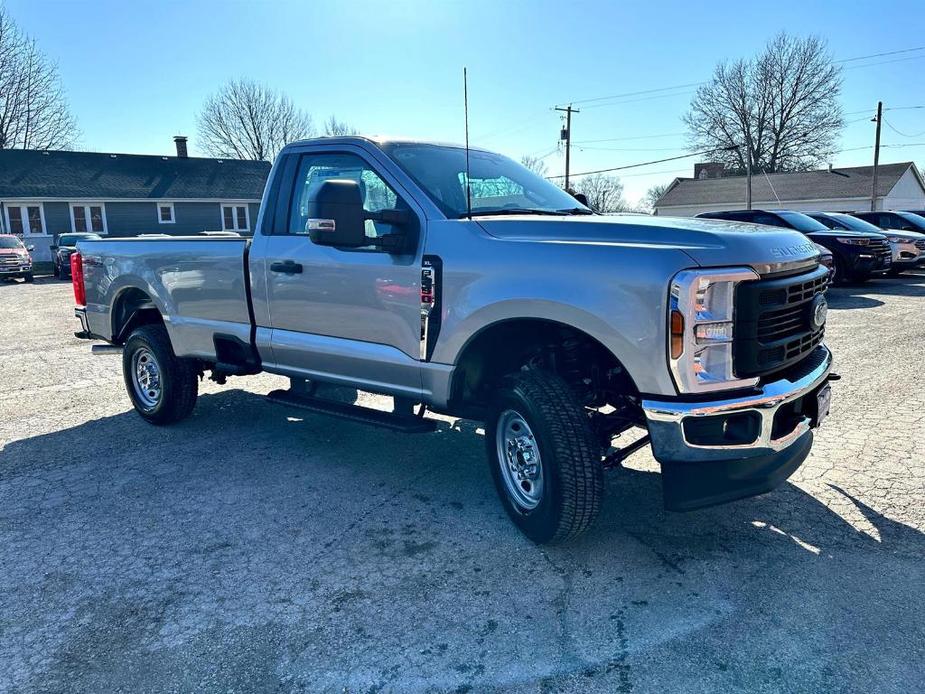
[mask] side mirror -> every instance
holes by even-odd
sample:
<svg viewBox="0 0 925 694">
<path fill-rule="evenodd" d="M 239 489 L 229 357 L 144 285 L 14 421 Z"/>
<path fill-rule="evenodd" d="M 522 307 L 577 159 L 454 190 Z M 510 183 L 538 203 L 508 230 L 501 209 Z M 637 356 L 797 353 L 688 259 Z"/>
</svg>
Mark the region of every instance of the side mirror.
<svg viewBox="0 0 925 694">
<path fill-rule="evenodd" d="M 361 189 L 357 181 L 344 179 L 332 179 L 323 182 L 308 202 L 306 228 L 313 243 L 321 245 L 355 248 L 370 245 L 370 241 L 365 234 L 365 214 Z"/>
<path fill-rule="evenodd" d="M 26 247 L 27 252 L 33 252 L 35 247 L 34 245 L 30 245 Z"/>
<path fill-rule="evenodd" d="M 583 193 L 577 192 L 572 192 L 572 196 L 580 203 L 585 206 L 590 208 L 587 196 Z"/>
<path fill-rule="evenodd" d="M 54 251 L 58 250 L 59 246 L 57 245 L 52 245 L 48 248 L 52 251 Z"/>
</svg>

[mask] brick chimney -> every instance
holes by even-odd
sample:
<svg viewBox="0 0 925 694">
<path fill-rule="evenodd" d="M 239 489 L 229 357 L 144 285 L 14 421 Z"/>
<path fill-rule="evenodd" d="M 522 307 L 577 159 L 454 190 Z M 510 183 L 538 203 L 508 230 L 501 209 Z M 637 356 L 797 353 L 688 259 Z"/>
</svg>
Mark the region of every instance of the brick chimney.
<svg viewBox="0 0 925 694">
<path fill-rule="evenodd" d="M 720 162 L 704 162 L 702 163 L 695 163 L 694 170 L 694 178 L 698 180 L 722 178 L 724 175 L 724 164 Z"/>
<path fill-rule="evenodd" d="M 178 135 L 173 138 L 176 146 L 177 158 L 188 158 L 187 141 L 187 136 Z"/>
</svg>

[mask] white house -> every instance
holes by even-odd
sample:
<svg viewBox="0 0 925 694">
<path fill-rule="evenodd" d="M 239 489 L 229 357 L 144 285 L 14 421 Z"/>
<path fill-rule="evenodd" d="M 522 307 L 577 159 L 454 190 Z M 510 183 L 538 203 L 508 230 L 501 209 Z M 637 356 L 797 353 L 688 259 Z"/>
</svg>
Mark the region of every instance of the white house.
<svg viewBox="0 0 925 694">
<path fill-rule="evenodd" d="M 866 211 L 871 209 L 873 166 L 865 166 L 794 173 L 756 174 L 752 176 L 752 208 L 789 209 L 807 211 Z M 676 178 L 655 205 L 655 214 L 670 216 L 691 216 L 707 211 L 741 209 L 746 208 L 746 176 L 723 176 L 715 165 L 698 165 L 696 172 L 704 175 L 699 178 Z M 925 179 L 913 162 L 879 165 L 876 204 L 876 210 L 925 210 Z"/>
</svg>

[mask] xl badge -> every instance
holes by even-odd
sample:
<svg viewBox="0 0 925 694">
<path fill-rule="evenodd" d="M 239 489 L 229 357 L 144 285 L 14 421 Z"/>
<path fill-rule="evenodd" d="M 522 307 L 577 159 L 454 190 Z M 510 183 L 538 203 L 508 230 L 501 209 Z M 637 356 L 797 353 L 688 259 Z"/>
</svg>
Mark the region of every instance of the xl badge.
<svg viewBox="0 0 925 694">
<path fill-rule="evenodd" d="M 812 304 L 812 320 L 815 327 L 820 329 L 825 323 L 828 309 L 828 305 L 824 295 L 820 294 L 814 300 Z"/>
</svg>

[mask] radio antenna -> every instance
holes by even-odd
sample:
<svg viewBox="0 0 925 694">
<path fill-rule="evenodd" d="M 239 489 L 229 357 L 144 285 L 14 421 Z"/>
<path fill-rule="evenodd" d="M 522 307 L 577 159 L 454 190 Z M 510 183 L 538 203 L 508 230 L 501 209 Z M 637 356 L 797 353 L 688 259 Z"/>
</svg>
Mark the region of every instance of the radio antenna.
<svg viewBox="0 0 925 694">
<path fill-rule="evenodd" d="M 465 129 L 465 145 L 466 167 L 466 188 L 467 210 L 467 215 L 470 221 L 472 218 L 471 196 L 470 175 L 469 152 L 468 110 L 467 73 L 467 69 L 465 66 L 463 70 L 464 86 L 464 107 Z"/>
</svg>

